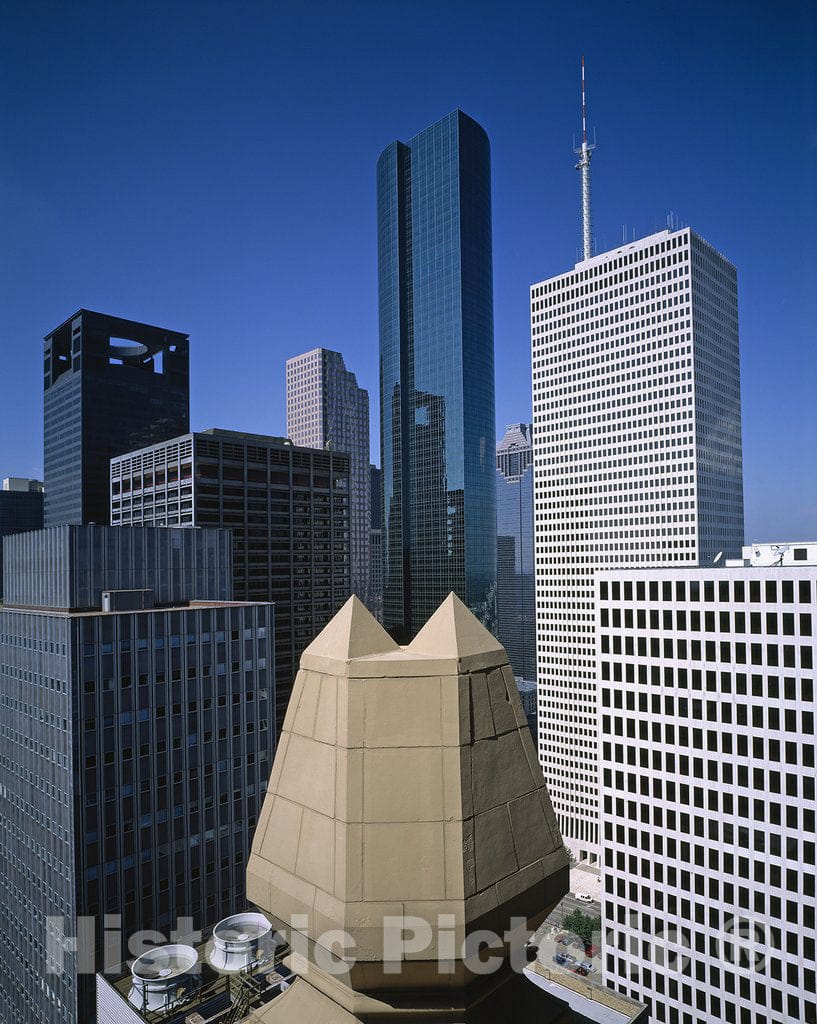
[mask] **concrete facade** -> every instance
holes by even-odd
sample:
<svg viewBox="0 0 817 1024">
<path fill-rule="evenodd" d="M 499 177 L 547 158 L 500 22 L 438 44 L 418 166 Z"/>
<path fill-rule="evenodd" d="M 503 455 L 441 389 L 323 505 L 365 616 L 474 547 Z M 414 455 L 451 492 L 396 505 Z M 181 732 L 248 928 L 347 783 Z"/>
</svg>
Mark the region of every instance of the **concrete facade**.
<svg viewBox="0 0 817 1024">
<path fill-rule="evenodd" d="M 817 1020 L 817 751 L 815 747 L 815 670 L 817 660 L 817 556 L 816 544 L 791 544 L 789 564 L 750 564 L 755 546 L 745 550 L 747 565 L 610 571 L 596 574 L 597 655 L 599 671 L 600 761 L 603 908 L 606 984 L 650 1005 L 654 1024 L 799 1024 Z M 787 545 L 761 545 L 762 553 Z"/>
<path fill-rule="evenodd" d="M 488 979 L 477 974 L 458 951 L 447 973 L 440 973 L 438 958 L 449 959 L 448 931 L 457 951 L 480 928 L 503 935 L 513 915 L 522 915 L 524 939 L 543 920 L 568 889 L 568 863 L 507 657 L 496 640 L 452 593 L 407 647 L 400 649 L 358 600 L 352 598 L 304 653 L 247 871 L 248 896 L 273 919 L 289 922 L 310 946 L 326 942 L 327 933 L 340 928 L 353 939 L 354 951 L 331 977 L 319 969 L 312 954 L 295 986 L 258 1016 L 263 1021 L 412 1019 L 422 1005 L 435 1021 L 516 1020 L 531 1010 L 532 986 L 521 976 L 502 970 Z M 391 915 L 429 922 L 427 947 L 391 963 L 384 937 L 384 920 Z M 509 949 L 501 943 L 496 955 L 508 957 Z M 480 1016 L 490 1006 L 493 1017 Z"/>
<path fill-rule="evenodd" d="M 743 543 L 742 471 L 737 296 L 737 276 L 734 266 L 691 229 L 658 233 L 579 263 L 571 271 L 531 286 L 534 473 L 540 759 L 566 841 L 578 859 L 598 858 L 598 754 L 593 575 L 601 569 L 674 563 L 688 566 L 711 563 L 718 553 L 735 557 Z"/>
</svg>

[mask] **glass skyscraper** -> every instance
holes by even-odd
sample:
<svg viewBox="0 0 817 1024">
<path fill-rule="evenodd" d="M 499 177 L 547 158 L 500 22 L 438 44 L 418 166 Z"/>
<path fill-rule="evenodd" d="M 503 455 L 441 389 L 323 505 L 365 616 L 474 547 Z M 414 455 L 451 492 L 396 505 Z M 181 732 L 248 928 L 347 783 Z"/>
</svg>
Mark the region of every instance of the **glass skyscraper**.
<svg viewBox="0 0 817 1024">
<path fill-rule="evenodd" d="M 380 155 L 377 172 L 381 419 L 384 624 L 399 641 L 410 639 L 452 589 L 490 629 L 495 629 L 496 606 L 494 361 L 490 171 L 490 145 L 484 129 L 458 109 L 405 143 L 394 142 Z"/>
<path fill-rule="evenodd" d="M 497 635 L 506 650 L 516 679 L 536 682 L 536 646 L 533 473 L 532 431 L 530 424 L 518 423 L 507 426 L 505 435 L 497 446 L 496 464 L 497 510 Z"/>
</svg>

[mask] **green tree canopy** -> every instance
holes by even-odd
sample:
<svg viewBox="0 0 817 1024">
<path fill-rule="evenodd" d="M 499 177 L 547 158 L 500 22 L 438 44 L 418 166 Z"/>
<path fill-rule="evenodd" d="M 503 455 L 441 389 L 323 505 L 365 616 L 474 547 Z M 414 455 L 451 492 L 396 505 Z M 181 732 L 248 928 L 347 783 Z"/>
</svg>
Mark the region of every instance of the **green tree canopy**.
<svg viewBox="0 0 817 1024">
<path fill-rule="evenodd" d="M 579 910 L 575 910 L 566 916 L 563 921 L 563 928 L 575 935 L 587 946 L 592 944 L 594 937 L 599 935 L 601 931 L 601 918 L 588 916 Z"/>
</svg>

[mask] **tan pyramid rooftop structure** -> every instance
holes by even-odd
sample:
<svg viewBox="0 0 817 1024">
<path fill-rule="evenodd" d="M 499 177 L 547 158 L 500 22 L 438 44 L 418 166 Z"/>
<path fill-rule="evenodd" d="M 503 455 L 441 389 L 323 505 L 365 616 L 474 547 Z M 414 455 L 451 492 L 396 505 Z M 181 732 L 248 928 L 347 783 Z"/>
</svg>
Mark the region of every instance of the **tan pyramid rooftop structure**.
<svg viewBox="0 0 817 1024">
<path fill-rule="evenodd" d="M 247 870 L 247 895 L 291 936 L 299 981 L 261 1012 L 262 1021 L 321 1022 L 368 1020 L 513 1021 L 534 1011 L 542 1024 L 556 1018 L 542 1015 L 544 994 L 507 967 L 487 976 L 465 956 L 465 938 L 484 928 L 502 936 L 515 918 L 522 918 L 525 937 L 541 923 L 568 889 L 568 861 L 505 650 L 452 593 L 407 647 L 399 648 L 356 597 L 352 597 L 302 655 Z M 388 943 L 388 921 L 402 921 L 411 933 L 418 918 L 429 924 L 423 947 L 395 954 Z M 506 962 L 511 945 L 499 941 L 493 951 Z M 347 935 L 346 949 L 336 943 L 338 931 Z M 503 991 L 501 1018 L 496 1001 Z M 440 957 L 449 964 L 441 974 Z"/>
</svg>

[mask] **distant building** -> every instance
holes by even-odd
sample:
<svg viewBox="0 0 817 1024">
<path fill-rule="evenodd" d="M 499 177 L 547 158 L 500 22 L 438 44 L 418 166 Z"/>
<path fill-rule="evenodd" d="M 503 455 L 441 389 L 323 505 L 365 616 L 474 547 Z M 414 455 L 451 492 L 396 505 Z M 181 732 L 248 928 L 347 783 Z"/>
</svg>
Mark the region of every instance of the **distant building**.
<svg viewBox="0 0 817 1024">
<path fill-rule="evenodd" d="M 381 624 L 383 617 L 383 551 L 382 540 L 383 532 L 382 509 L 382 470 L 372 464 L 370 472 L 371 514 L 370 547 L 370 584 L 371 602 L 370 609 Z"/>
<path fill-rule="evenodd" d="M 21 493 L 38 493 L 42 494 L 44 489 L 43 482 L 38 480 L 18 477 L 7 477 L 3 479 L 2 491 L 6 492 Z"/>
<path fill-rule="evenodd" d="M 598 857 L 598 746 L 594 620 L 594 573 L 625 566 L 710 564 L 717 554 L 737 555 L 743 542 L 743 515 L 737 284 L 735 267 L 689 228 L 663 231 L 577 263 L 571 271 L 531 286 L 534 483 L 536 526 L 538 679 L 540 690 L 540 757 L 566 843 L 579 859 Z"/>
<path fill-rule="evenodd" d="M 112 457 L 189 431 L 189 344 L 188 335 L 82 309 L 45 337 L 44 439 L 45 525 L 109 523 L 109 462 Z"/>
<path fill-rule="evenodd" d="M 383 520 L 382 511 L 382 470 L 374 465 L 370 465 L 371 514 L 371 528 L 379 530 L 382 529 Z"/>
<path fill-rule="evenodd" d="M 538 743 L 538 699 L 537 701 L 538 689 L 535 680 L 527 680 L 517 677 L 516 682 L 522 704 L 528 723 L 534 743 Z"/>
<path fill-rule="evenodd" d="M 286 361 L 287 434 L 294 444 L 303 447 L 325 449 L 348 454 L 350 458 L 350 489 L 349 493 L 351 590 L 370 607 L 370 479 L 369 396 L 366 390 L 358 386 L 355 374 L 347 370 L 341 353 L 322 348 L 316 348 Z"/>
<path fill-rule="evenodd" d="M 0 1023 L 85 1024 L 94 1019 L 94 969 L 129 952 L 117 941 L 147 928 L 168 935 L 184 917 L 197 929 L 244 905 L 246 862 L 274 751 L 274 678 L 270 647 L 273 625 L 271 605 L 231 601 L 231 540 L 228 531 L 64 526 L 6 539 L 5 604 L 0 610 L 0 690 L 2 706 L 0 817 Z"/>
<path fill-rule="evenodd" d="M 3 600 L 3 538 L 14 534 L 42 529 L 43 523 L 43 487 L 42 482 L 25 478 L 10 477 L 4 479 L 0 497 L 0 604 Z"/>
<path fill-rule="evenodd" d="M 744 547 L 742 560 L 705 568 L 673 567 L 613 570 L 596 575 L 597 662 L 599 674 L 603 918 L 606 930 L 605 982 L 649 1004 L 653 1021 L 699 1024 L 712 1021 L 817 1021 L 815 966 L 817 949 L 817 753 L 815 749 L 815 667 L 817 663 L 817 542 Z"/>
<path fill-rule="evenodd" d="M 495 629 L 496 606 L 494 365 L 490 148 L 485 130 L 457 109 L 405 143 L 393 142 L 380 156 L 377 167 L 377 187 L 381 413 L 381 461 L 383 476 L 383 555 L 384 625 L 401 642 L 408 642 L 450 591 L 455 591 L 489 629 Z"/>
<path fill-rule="evenodd" d="M 350 595 L 350 459 L 347 454 L 294 447 L 287 439 L 215 429 L 185 435 L 161 444 L 114 458 L 111 463 L 111 524 L 116 525 L 167 525 L 228 527 L 233 533 L 233 595 L 237 600 L 270 601 L 275 603 L 276 722 L 282 723 L 301 652 Z"/>
<path fill-rule="evenodd" d="M 514 673 L 518 679 L 536 682 L 536 636 L 533 483 L 533 456 L 530 424 L 519 423 L 508 426 L 496 450 L 497 528 L 497 634 L 508 654 Z"/>
</svg>

